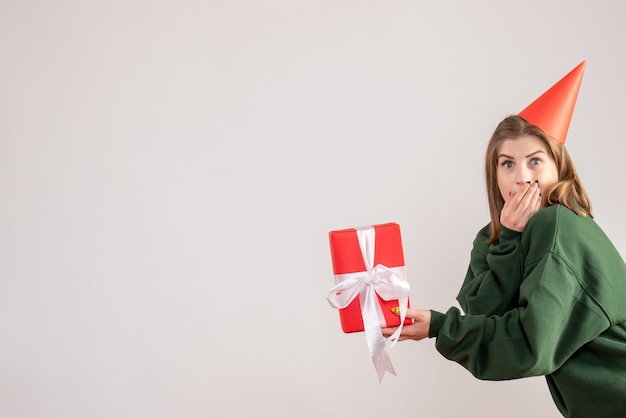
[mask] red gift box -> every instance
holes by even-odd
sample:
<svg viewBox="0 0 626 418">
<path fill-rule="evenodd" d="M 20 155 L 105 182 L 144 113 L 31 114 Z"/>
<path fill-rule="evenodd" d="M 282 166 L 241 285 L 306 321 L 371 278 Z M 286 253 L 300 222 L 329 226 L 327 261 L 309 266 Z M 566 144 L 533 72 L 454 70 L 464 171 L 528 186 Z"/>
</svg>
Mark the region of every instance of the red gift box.
<svg viewBox="0 0 626 418">
<path fill-rule="evenodd" d="M 333 271 L 337 281 L 337 276 L 349 273 L 366 272 L 366 267 L 357 236 L 357 229 L 351 228 L 342 230 L 330 231 L 329 236 Z M 404 260 L 400 229 L 399 225 L 395 223 L 372 225 L 375 231 L 374 266 L 381 264 L 388 268 L 399 267 L 404 267 Z M 360 299 L 358 295 L 347 307 L 339 310 L 340 319 L 343 332 L 348 333 L 364 331 L 364 326 L 361 312 Z M 377 298 L 386 322 L 386 326 L 393 327 L 400 325 L 400 317 L 390 310 L 399 305 L 398 299 L 384 300 L 377 294 Z M 412 323 L 412 319 L 406 319 L 404 325 Z"/>
</svg>

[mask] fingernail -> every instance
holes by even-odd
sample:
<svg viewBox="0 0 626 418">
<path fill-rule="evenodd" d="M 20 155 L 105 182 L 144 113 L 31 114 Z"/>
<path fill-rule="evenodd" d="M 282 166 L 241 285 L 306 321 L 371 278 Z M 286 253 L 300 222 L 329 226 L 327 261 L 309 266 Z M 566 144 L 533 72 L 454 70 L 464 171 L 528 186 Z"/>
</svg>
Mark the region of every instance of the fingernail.
<svg viewBox="0 0 626 418">
<path fill-rule="evenodd" d="M 391 308 L 392 313 L 396 314 L 397 315 L 401 314 L 400 313 L 400 308 L 398 307 L 393 307 L 395 308 Z"/>
</svg>

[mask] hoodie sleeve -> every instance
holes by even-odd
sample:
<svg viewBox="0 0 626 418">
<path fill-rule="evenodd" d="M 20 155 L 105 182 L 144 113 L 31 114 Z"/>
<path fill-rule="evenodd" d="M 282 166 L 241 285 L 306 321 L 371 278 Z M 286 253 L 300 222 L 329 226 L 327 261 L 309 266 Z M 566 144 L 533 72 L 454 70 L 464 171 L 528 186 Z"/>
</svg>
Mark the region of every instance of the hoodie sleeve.
<svg viewBox="0 0 626 418">
<path fill-rule="evenodd" d="M 477 315 L 462 316 L 457 309 L 452 308 L 445 314 L 433 312 L 429 335 L 436 338 L 436 348 L 445 357 L 460 364 L 478 378 L 486 380 L 501 380 L 550 374 L 556 370 L 578 349 L 599 335 L 611 325 L 609 319 L 604 311 L 579 283 L 574 270 L 557 254 L 549 252 L 531 270 L 520 289 L 520 298 L 522 305 L 499 316 Z"/>
<path fill-rule="evenodd" d="M 490 234 L 490 227 L 485 227 L 478 234 L 474 242 L 471 254 L 470 264 L 464 281 L 457 297 L 457 301 L 465 312 L 471 314 L 500 315 L 515 307 L 518 301 L 519 291 L 522 275 L 521 233 L 502 226 L 499 242 L 494 244 L 488 244 L 487 240 Z"/>
</svg>

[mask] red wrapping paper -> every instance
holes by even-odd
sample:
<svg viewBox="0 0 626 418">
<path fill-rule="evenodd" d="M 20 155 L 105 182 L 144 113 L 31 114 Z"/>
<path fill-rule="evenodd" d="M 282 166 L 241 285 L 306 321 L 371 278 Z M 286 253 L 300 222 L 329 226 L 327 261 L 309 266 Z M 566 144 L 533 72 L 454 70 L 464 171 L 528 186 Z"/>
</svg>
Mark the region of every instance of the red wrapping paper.
<svg viewBox="0 0 626 418">
<path fill-rule="evenodd" d="M 333 269 L 334 275 L 367 271 L 357 237 L 356 229 L 350 227 L 349 229 L 337 230 L 329 232 L 329 237 Z M 375 232 L 374 266 L 381 264 L 389 268 L 405 266 L 400 228 L 395 222 L 377 225 L 373 225 Z M 358 295 L 347 307 L 339 310 L 341 326 L 344 333 L 362 332 L 364 328 L 363 320 L 361 314 L 360 299 Z M 388 327 L 400 326 L 400 317 L 390 311 L 391 309 L 398 306 L 398 299 L 386 301 L 377 295 L 378 300 Z M 406 319 L 404 325 L 412 324 L 412 319 Z"/>
</svg>

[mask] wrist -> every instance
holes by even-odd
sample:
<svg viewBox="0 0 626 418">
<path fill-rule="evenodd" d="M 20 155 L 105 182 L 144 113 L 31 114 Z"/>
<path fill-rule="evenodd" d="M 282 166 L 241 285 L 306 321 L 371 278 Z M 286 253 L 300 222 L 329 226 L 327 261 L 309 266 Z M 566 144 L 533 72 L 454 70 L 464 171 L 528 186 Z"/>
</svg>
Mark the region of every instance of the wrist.
<svg viewBox="0 0 626 418">
<path fill-rule="evenodd" d="M 445 314 L 435 311 L 431 310 L 431 315 L 429 328 L 428 333 L 429 338 L 437 337 L 445 319 Z"/>
<path fill-rule="evenodd" d="M 499 237 L 500 241 L 505 240 L 517 239 L 521 236 L 522 232 L 523 231 L 518 231 L 510 228 L 504 225 L 501 225 L 501 229 Z"/>
</svg>

